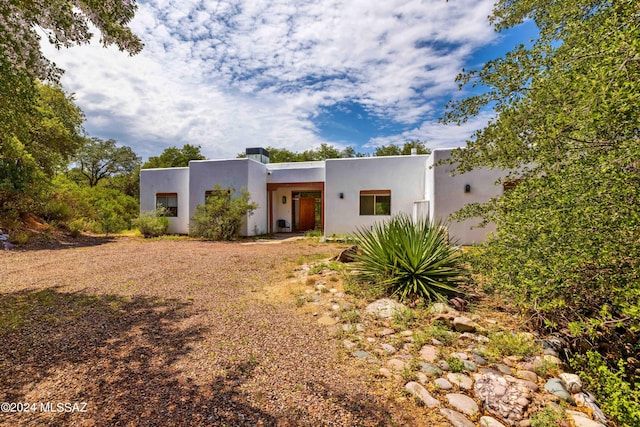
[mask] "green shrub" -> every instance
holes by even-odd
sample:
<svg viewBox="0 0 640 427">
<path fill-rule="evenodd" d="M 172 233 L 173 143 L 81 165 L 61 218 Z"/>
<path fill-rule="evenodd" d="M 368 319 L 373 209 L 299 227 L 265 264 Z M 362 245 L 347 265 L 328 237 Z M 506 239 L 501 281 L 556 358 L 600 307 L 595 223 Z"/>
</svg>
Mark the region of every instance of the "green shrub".
<svg viewBox="0 0 640 427">
<path fill-rule="evenodd" d="M 424 219 L 414 220 L 408 215 L 400 214 L 385 222 L 374 224 L 371 229 L 361 228 L 356 231 L 356 235 L 360 242 L 361 253 L 356 257 L 358 275 L 364 281 L 383 284 L 386 290 L 396 294 L 401 300 L 416 296 L 429 300 L 433 299 L 442 301 L 446 299 L 445 294 L 457 292 L 457 285 L 464 280 L 465 272 L 460 263 L 460 251 L 448 243 L 448 231 L 439 223 L 431 223 Z"/>
<path fill-rule="evenodd" d="M 576 370 L 583 381 L 586 389 L 590 390 L 595 396 L 604 413 L 615 420 L 621 426 L 627 427 L 640 426 L 640 387 L 638 383 L 632 385 L 625 373 L 626 362 L 619 359 L 616 372 L 610 369 L 601 354 L 590 351 L 585 354 L 577 356 L 571 360 L 571 366 Z"/>
<path fill-rule="evenodd" d="M 31 236 L 28 232 L 24 231 L 14 231 L 10 233 L 9 234 L 9 242 L 16 244 L 24 244 L 28 243 L 31 238 Z"/>
<path fill-rule="evenodd" d="M 110 233 L 116 233 L 129 228 L 127 223 L 123 217 L 118 214 L 116 205 L 115 207 L 109 200 L 101 199 L 96 202 L 96 216 L 94 221 L 91 226 L 91 230 L 96 233 L 104 233 L 107 235 Z"/>
<path fill-rule="evenodd" d="M 498 359 L 504 356 L 521 356 L 523 357 L 532 356 L 542 352 L 541 346 L 535 342 L 531 335 L 526 333 L 501 332 L 489 333 L 489 341 L 487 344 L 487 354 L 491 357 Z"/>
<path fill-rule="evenodd" d="M 255 203 L 250 202 L 250 195 L 244 187 L 241 191 L 241 194 L 237 197 L 233 197 L 235 190 L 230 187 L 224 191 L 220 185 L 216 185 L 211 195 L 207 197 L 205 204 L 197 206 L 196 210 L 192 218 L 193 224 L 191 228 L 191 233 L 193 236 L 200 237 L 210 240 L 233 240 L 239 236 L 244 219 L 252 214 L 259 206 Z"/>
<path fill-rule="evenodd" d="M 449 356 L 446 360 L 450 370 L 454 373 L 460 373 L 464 371 L 465 365 L 464 367 L 464 362 L 460 359 L 455 357 Z"/>
<path fill-rule="evenodd" d="M 146 238 L 156 237 L 164 235 L 167 233 L 170 222 L 168 218 L 164 216 L 164 209 L 156 209 L 158 210 L 143 213 L 134 222 L 140 231 L 142 235 Z"/>
<path fill-rule="evenodd" d="M 555 427 L 568 424 L 562 422 L 567 420 L 566 413 L 565 415 L 564 411 L 560 412 L 555 409 L 551 407 L 547 407 L 533 414 L 531 418 L 531 427 Z"/>
<path fill-rule="evenodd" d="M 55 221 L 65 221 L 71 218 L 73 214 L 71 207 L 66 201 L 54 198 L 47 201 L 44 206 L 43 211 L 41 214 L 43 219 L 48 222 Z"/>
<path fill-rule="evenodd" d="M 452 343 L 459 335 L 455 332 L 454 332 L 447 328 L 447 326 L 439 321 L 435 321 L 430 325 L 428 326 L 425 332 L 429 338 L 433 338 L 441 342 L 446 345 Z"/>
<path fill-rule="evenodd" d="M 409 329 L 416 320 L 416 313 L 410 308 L 406 307 L 402 307 L 393 311 L 392 321 L 393 319 L 393 325 L 399 327 L 403 329 Z"/>
<path fill-rule="evenodd" d="M 39 214 L 50 220 L 66 220 L 68 225 L 71 221 L 79 220 L 83 222 L 83 226 L 95 233 L 112 233 L 131 228 L 133 221 L 138 216 L 139 208 L 136 199 L 117 190 L 101 186 L 87 187 L 79 185 L 63 175 L 58 175 L 53 181 L 52 192 L 47 196 L 51 199 L 41 207 Z"/>
<path fill-rule="evenodd" d="M 70 221 L 67 225 L 69 232 L 72 237 L 76 237 L 80 236 L 80 235 L 85 228 L 85 223 L 82 219 L 78 219 L 76 220 Z"/>
</svg>

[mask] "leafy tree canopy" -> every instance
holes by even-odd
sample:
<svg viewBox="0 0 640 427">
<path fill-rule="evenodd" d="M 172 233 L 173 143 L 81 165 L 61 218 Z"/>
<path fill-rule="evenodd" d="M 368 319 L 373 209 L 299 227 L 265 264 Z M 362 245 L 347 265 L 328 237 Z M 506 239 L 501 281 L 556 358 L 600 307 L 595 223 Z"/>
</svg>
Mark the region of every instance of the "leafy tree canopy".
<svg viewBox="0 0 640 427">
<path fill-rule="evenodd" d="M 106 1 L 56 0 L 39 1 L 25 0 L 4 1 L 0 6 L 0 60 L 4 72 L 14 75 L 24 73 L 34 79 L 56 79 L 61 72 L 44 57 L 40 49 L 40 36 L 36 29 L 43 30 L 49 41 L 58 48 L 88 43 L 92 36 L 89 25 L 95 26 L 101 33 L 101 42 L 104 46 L 115 44 L 121 50 L 125 50 L 132 54 L 138 53 L 143 47 L 141 40 L 133 34 L 127 25 L 132 19 L 137 8 L 135 0 L 110 0 Z"/>
<path fill-rule="evenodd" d="M 83 148 L 78 153 L 75 159 L 80 173 L 85 177 L 90 187 L 96 186 L 100 180 L 109 177 L 124 174 L 132 174 L 140 164 L 140 159 L 130 147 L 126 146 L 117 147 L 116 141 L 110 139 L 105 141 L 98 138 L 91 138 Z"/>
<path fill-rule="evenodd" d="M 384 156 L 411 155 L 412 149 L 416 149 L 417 154 L 428 154 L 432 151 L 427 148 L 425 142 L 417 141 L 412 141 L 404 143 L 402 147 L 392 144 L 386 146 L 384 145 L 376 148 L 374 155 L 378 157 Z"/>
<path fill-rule="evenodd" d="M 366 157 L 370 156 L 370 154 L 356 152 L 355 148 L 350 146 L 341 150 L 329 144 L 324 143 L 315 149 L 306 150 L 302 152 L 294 152 L 290 150 L 277 148 L 269 146 L 265 149 L 270 152 L 270 162 L 273 163 L 319 161 L 330 159 L 343 158 Z M 419 154 L 429 154 L 430 150 L 426 147 L 425 142 L 415 141 L 405 143 L 402 147 L 392 144 L 385 146 L 378 147 L 373 155 L 378 156 L 405 155 L 411 155 L 411 148 L 417 148 Z M 241 158 L 247 157 L 243 152 L 236 157 Z"/>
<path fill-rule="evenodd" d="M 84 141 L 81 135 L 83 131 L 81 126 L 84 118 L 82 111 L 73 103 L 73 97 L 66 94 L 59 86 L 36 83 L 34 87 L 36 91 L 32 99 L 33 107 L 18 114 L 23 114 L 23 122 L 19 132 L 14 134 L 0 120 L 0 212 L 6 212 L 8 208 L 19 211 L 28 210 L 30 205 L 57 170 L 66 167 L 71 157 Z M 0 98 L 0 117 L 4 99 Z"/>
<path fill-rule="evenodd" d="M 36 109 L 30 123 L 30 137 L 25 140 L 27 149 L 34 157 L 44 172 L 51 176 L 56 170 L 66 167 L 74 154 L 84 143 L 82 124 L 84 120 L 84 113 L 75 105 L 73 96 L 66 94 L 60 86 L 37 83 L 38 93 L 36 100 Z"/>
<path fill-rule="evenodd" d="M 498 31 L 513 27 L 527 19 L 533 19 L 541 35 L 528 46 L 520 45 L 504 56 L 487 62 L 482 69 L 463 72 L 458 78 L 459 84 L 485 87 L 484 93 L 451 103 L 444 120 L 450 123 L 461 123 L 490 106 L 496 114 L 494 119 L 452 156 L 460 172 L 483 166 L 512 169 L 511 178 L 524 178 L 514 189 L 484 205 L 470 205 L 460 216 L 480 215 L 498 225 L 497 233 L 484 249 L 480 264 L 498 289 L 508 294 L 543 327 L 564 332 L 581 349 L 592 347 L 611 359 L 632 357 L 639 352 L 640 300 L 640 162 L 640 7 L 636 0 L 566 0 L 553 2 L 530 0 L 499 0 L 490 18 Z M 628 371 L 640 368 L 635 358 Z"/>
<path fill-rule="evenodd" d="M 166 148 L 161 155 L 150 157 L 147 162 L 143 163 L 142 169 L 156 168 L 187 167 L 190 160 L 204 160 L 205 158 L 201 152 L 201 146 L 195 146 L 188 144 L 186 144 L 180 149 L 173 147 Z"/>
<path fill-rule="evenodd" d="M 58 86 L 40 84 L 39 82 L 56 82 L 62 72 L 44 57 L 40 48 L 40 34 L 44 34 L 58 48 L 88 43 L 92 36 L 89 25 L 95 26 L 100 32 L 103 45 L 114 44 L 133 55 L 143 48 L 140 39 L 127 27 L 137 8 L 135 0 L 51 0 L 43 1 L 21 0 L 0 1 L 0 213 L 14 215 L 31 210 L 42 195 L 54 172 L 66 164 L 82 144 L 81 133 L 82 113 L 73 103 L 73 97 L 64 94 Z"/>
</svg>

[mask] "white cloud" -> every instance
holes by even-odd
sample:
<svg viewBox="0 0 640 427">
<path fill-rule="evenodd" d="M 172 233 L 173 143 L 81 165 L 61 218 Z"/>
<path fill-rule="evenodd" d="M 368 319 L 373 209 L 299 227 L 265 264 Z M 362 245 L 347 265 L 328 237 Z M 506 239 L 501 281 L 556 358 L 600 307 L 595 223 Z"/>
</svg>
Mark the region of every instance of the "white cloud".
<svg viewBox="0 0 640 427">
<path fill-rule="evenodd" d="M 420 126 L 396 135 L 372 138 L 366 145 L 367 149 L 392 144 L 401 145 L 408 141 L 425 141 L 427 146 L 432 149 L 437 148 L 452 148 L 464 145 L 464 142 L 471 138 L 474 132 L 484 127 L 494 115 L 489 112 L 485 112 L 458 126 L 454 124 L 446 125 L 436 122 L 424 122 Z"/>
<path fill-rule="evenodd" d="M 492 41 L 496 37 L 486 22 L 493 0 L 388 0 L 380 3 L 367 0 L 336 1 L 332 0 L 221 0 L 217 1 L 177 0 L 148 0 L 141 2 L 132 26 L 147 46 L 139 55 L 131 57 L 112 48 L 105 49 L 95 44 L 58 51 L 46 47 L 47 55 L 67 71 L 62 82 L 67 89 L 76 93 L 78 103 L 87 115 L 87 129 L 92 136 L 113 137 L 135 149 L 142 156 L 156 155 L 169 145 L 200 144 L 208 157 L 234 156 L 248 146 L 269 145 L 298 150 L 312 148 L 324 141 L 318 135 L 313 120 L 321 108 L 344 102 L 357 102 L 384 119 L 415 126 L 413 133 L 424 135 L 436 134 L 445 139 L 439 126 L 424 121 L 432 118 L 438 107 L 435 100 L 456 91 L 453 79 L 473 50 Z M 383 140 L 374 138 L 373 145 Z"/>
</svg>

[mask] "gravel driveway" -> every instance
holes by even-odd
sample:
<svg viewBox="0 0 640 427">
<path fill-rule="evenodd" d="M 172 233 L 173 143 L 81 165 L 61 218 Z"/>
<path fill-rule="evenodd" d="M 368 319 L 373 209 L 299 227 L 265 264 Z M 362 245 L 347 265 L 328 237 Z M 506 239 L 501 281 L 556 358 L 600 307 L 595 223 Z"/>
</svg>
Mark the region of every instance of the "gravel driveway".
<svg viewBox="0 0 640 427">
<path fill-rule="evenodd" d="M 319 254 L 334 255 L 340 248 L 307 240 L 270 245 L 248 245 L 181 240 L 146 241 L 134 238 L 117 238 L 79 247 L 0 252 L 0 402 L 13 402 L 12 409 L 23 413 L 0 413 L 0 425 L 158 426 L 257 425 L 418 425 L 403 409 L 402 400 L 387 398 L 372 385 L 370 370 L 345 357 L 337 342 L 325 328 L 295 308 L 295 295 L 267 299 L 269 285 L 287 280 L 304 257 Z"/>
</svg>

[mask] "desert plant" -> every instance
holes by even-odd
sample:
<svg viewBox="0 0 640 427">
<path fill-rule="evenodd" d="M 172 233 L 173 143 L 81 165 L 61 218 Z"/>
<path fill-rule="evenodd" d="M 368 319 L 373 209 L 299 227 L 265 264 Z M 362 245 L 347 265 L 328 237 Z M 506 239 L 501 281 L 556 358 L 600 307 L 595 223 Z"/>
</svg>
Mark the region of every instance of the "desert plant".
<svg viewBox="0 0 640 427">
<path fill-rule="evenodd" d="M 165 212 L 164 208 L 160 208 L 153 211 L 143 213 L 135 220 L 135 224 L 145 238 L 156 237 L 163 235 L 167 233 L 170 222 L 168 218 L 164 216 Z"/>
<path fill-rule="evenodd" d="M 447 230 L 438 222 L 432 223 L 422 218 L 415 221 L 407 214 L 399 214 L 384 222 L 374 224 L 371 228 L 360 228 L 355 232 L 360 242 L 361 253 L 356 256 L 357 263 L 356 272 L 362 280 L 373 283 L 379 282 L 389 291 L 403 300 L 415 296 L 430 300 L 445 300 L 445 294 L 457 293 L 457 285 L 464 280 L 465 272 L 460 263 L 460 251 L 449 243 Z"/>
<path fill-rule="evenodd" d="M 618 360 L 617 364 L 613 369 L 607 365 L 607 360 L 597 352 L 589 351 L 582 355 L 576 355 L 571 361 L 571 366 L 575 368 L 588 389 L 595 395 L 604 413 L 612 418 L 621 426 L 628 427 L 640 425 L 640 385 L 630 379 L 626 373 L 626 364 L 624 360 Z"/>
<path fill-rule="evenodd" d="M 567 426 L 569 425 L 567 420 L 566 413 L 561 409 L 560 411 L 555 409 L 551 407 L 545 407 L 544 409 L 537 412 L 532 415 L 531 420 L 531 427 L 550 427 Z"/>
<path fill-rule="evenodd" d="M 85 223 L 84 221 L 80 219 L 76 219 L 67 223 L 67 228 L 71 236 L 75 238 L 80 236 L 85 227 Z"/>
<path fill-rule="evenodd" d="M 216 185 L 211 193 L 206 199 L 205 204 L 198 205 L 192 218 L 193 223 L 191 229 L 192 236 L 201 237 L 210 240 L 232 240 L 238 237 L 240 233 L 243 220 L 248 216 L 252 215 L 254 211 L 258 208 L 258 204 L 250 202 L 250 194 L 243 187 L 238 197 L 233 197 L 235 190 L 231 186 L 224 191 L 220 185 Z"/>
<path fill-rule="evenodd" d="M 487 345 L 487 352 L 489 356 L 498 359 L 504 356 L 520 356 L 524 357 L 531 356 L 542 352 L 541 346 L 536 342 L 530 334 L 524 333 L 502 332 L 489 333 L 489 341 Z"/>
<path fill-rule="evenodd" d="M 446 325 L 438 321 L 434 321 L 431 325 L 428 326 L 425 332 L 429 338 L 433 338 L 445 344 L 449 344 L 453 342 L 457 338 L 458 334 L 448 329 Z"/>
<path fill-rule="evenodd" d="M 451 356 L 446 359 L 446 360 L 450 370 L 454 373 L 460 373 L 464 371 L 465 365 L 464 367 L 464 363 L 461 359 Z"/>
<path fill-rule="evenodd" d="M 406 307 L 402 307 L 393 311 L 392 321 L 393 319 L 393 325 L 402 329 L 409 329 L 412 323 L 416 322 L 416 316 L 415 312 L 410 308 Z"/>
<path fill-rule="evenodd" d="M 318 230 L 310 230 L 305 232 L 305 237 L 320 237 L 323 235 L 322 231 Z"/>
</svg>

